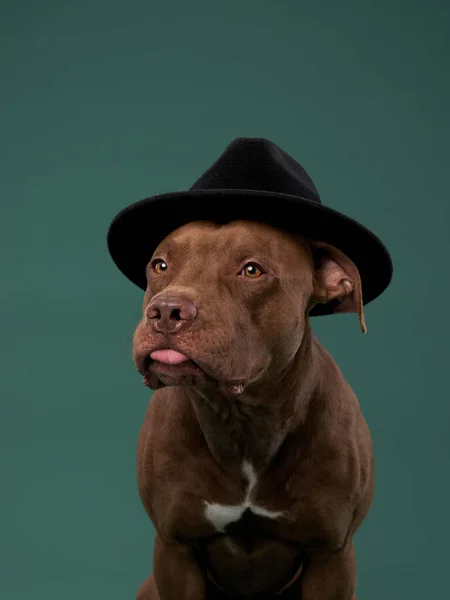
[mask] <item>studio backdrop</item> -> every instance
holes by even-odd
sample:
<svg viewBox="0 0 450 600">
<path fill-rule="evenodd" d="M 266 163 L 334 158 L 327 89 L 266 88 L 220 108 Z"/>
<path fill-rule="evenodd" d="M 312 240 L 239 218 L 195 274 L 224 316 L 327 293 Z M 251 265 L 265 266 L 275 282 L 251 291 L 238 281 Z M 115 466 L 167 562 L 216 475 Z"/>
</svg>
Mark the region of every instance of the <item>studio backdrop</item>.
<svg viewBox="0 0 450 600">
<path fill-rule="evenodd" d="M 0 404 L 0 596 L 8 600 L 120 600 L 132 598 L 152 567 L 153 528 L 138 498 L 135 468 L 136 440 L 150 396 L 131 360 L 131 339 L 141 313 L 143 293 L 120 274 L 107 254 L 106 235 L 111 218 L 124 206 L 149 195 L 189 188 L 235 136 L 266 137 L 282 147 L 304 165 L 316 184 L 324 203 L 354 218 L 378 234 L 392 253 L 395 274 L 390 288 L 366 308 L 367 336 L 361 334 L 356 314 L 314 317 L 313 327 L 358 396 L 373 437 L 376 467 L 376 489 L 372 509 L 356 537 L 360 600 L 420 600 L 448 595 L 450 405 L 448 397 L 449 291 L 449 104 L 448 3 L 440 0 L 339 2 L 247 1 L 143 2 L 45 0 L 3 3 L 0 30 L 1 93 L 0 100 L 0 246 L 1 381 Z"/>
</svg>

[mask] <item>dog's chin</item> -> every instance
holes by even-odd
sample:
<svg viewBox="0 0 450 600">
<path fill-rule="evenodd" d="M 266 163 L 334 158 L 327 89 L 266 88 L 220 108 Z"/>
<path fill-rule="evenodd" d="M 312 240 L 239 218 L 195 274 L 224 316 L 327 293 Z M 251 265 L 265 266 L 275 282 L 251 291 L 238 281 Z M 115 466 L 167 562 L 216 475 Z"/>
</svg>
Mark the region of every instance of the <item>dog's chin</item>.
<svg viewBox="0 0 450 600">
<path fill-rule="evenodd" d="M 212 380 L 203 369 L 191 360 L 178 364 L 167 364 L 154 360 L 148 359 L 144 375 L 144 384 L 151 389 L 155 390 L 165 386 L 204 386 L 207 382 Z"/>
<path fill-rule="evenodd" d="M 143 384 L 152 390 L 157 390 L 167 386 L 191 387 L 206 393 L 219 393 L 230 399 L 241 397 L 246 390 L 251 391 L 252 385 L 262 377 L 266 381 L 267 364 L 268 360 L 264 361 L 264 365 L 242 368 L 242 377 L 236 377 L 236 371 L 230 376 L 224 369 L 224 365 L 213 365 L 196 356 L 193 357 L 182 349 L 172 350 L 179 356 L 168 356 L 165 349 L 150 348 L 147 344 L 141 348 L 134 347 L 133 358 L 137 370 L 143 377 Z M 180 354 L 184 355 L 184 359 L 180 358 Z"/>
<path fill-rule="evenodd" d="M 145 386 L 153 390 L 157 390 L 167 386 L 174 386 L 191 387 L 203 390 L 218 390 L 225 396 L 229 398 L 236 398 L 242 395 L 246 387 L 247 382 L 243 379 L 233 379 L 225 377 L 221 374 L 216 374 L 209 370 L 207 371 L 201 366 L 192 360 L 185 361 L 178 364 L 168 364 L 151 359 L 148 355 L 139 361 L 138 371 L 144 376 L 143 382 Z"/>
</svg>

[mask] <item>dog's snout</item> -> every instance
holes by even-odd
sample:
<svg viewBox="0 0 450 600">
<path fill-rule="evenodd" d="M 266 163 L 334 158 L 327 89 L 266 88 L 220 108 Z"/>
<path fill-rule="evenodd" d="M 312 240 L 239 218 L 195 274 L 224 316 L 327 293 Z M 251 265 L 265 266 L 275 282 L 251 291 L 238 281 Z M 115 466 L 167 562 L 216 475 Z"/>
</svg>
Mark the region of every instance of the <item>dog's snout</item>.
<svg viewBox="0 0 450 600">
<path fill-rule="evenodd" d="M 197 317 L 197 308 L 194 303 L 186 298 L 178 296 L 159 296 L 150 302 L 146 311 L 146 315 L 151 325 L 155 331 L 163 333 L 175 333 L 192 322 Z"/>
</svg>

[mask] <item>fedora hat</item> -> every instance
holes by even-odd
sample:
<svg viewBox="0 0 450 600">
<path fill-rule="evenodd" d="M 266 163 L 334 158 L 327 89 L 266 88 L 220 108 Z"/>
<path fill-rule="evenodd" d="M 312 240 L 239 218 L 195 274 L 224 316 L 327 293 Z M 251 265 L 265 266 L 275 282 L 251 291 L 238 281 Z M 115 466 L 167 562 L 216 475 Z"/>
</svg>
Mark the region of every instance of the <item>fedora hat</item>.
<svg viewBox="0 0 450 600">
<path fill-rule="evenodd" d="M 371 302 L 386 289 L 392 279 L 392 263 L 389 253 L 377 236 L 361 224 L 339 212 L 324 205 L 312 181 L 304 169 L 297 161 L 275 144 L 264 138 L 240 138 L 233 140 L 215 162 L 188 190 L 161 194 L 141 200 L 124 208 L 112 219 L 107 236 L 107 243 L 112 259 L 123 274 L 141 289 L 146 290 L 146 267 L 158 245 L 170 232 L 188 222 L 206 220 L 224 223 L 236 220 L 259 221 L 309 239 L 324 242 L 337 248 L 353 261 L 360 274 L 364 304 Z M 336 306 L 318 303 L 311 311 L 310 315 L 331 314 Z"/>
</svg>

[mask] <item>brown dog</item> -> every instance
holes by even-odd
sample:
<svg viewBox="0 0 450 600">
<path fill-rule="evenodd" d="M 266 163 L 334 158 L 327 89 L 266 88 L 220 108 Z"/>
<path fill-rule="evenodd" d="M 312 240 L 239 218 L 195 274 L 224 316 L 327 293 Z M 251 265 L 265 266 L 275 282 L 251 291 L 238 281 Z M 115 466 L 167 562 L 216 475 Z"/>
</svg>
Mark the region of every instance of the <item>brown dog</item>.
<svg viewBox="0 0 450 600">
<path fill-rule="evenodd" d="M 373 464 L 371 438 L 356 397 L 331 357 L 312 334 L 308 313 L 315 304 L 339 300 L 339 312 L 356 312 L 365 331 L 360 278 L 355 265 L 340 251 L 321 243 L 307 241 L 260 223 L 238 221 L 222 225 L 205 222 L 190 223 L 171 233 L 157 248 L 147 268 L 148 285 L 143 304 L 143 317 L 134 334 L 133 359 L 147 386 L 157 390 L 150 403 L 138 442 L 138 486 L 143 503 L 156 529 L 153 574 L 140 586 L 138 600 L 196 600 L 226 598 L 329 600 L 353 600 L 355 592 L 355 556 L 352 538 L 370 508 L 373 492 Z"/>
</svg>

